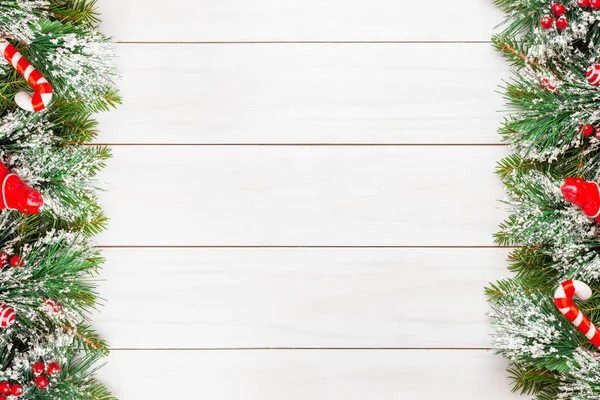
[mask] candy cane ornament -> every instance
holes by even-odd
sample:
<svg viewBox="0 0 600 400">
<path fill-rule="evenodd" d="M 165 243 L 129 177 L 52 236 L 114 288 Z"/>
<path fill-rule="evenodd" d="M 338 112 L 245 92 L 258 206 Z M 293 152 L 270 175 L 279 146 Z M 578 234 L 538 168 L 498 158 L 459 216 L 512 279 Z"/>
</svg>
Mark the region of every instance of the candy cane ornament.
<svg viewBox="0 0 600 400">
<path fill-rule="evenodd" d="M 34 91 L 33 95 L 25 91 L 21 91 L 16 94 L 14 99 L 17 105 L 24 110 L 38 112 L 44 110 L 48 105 L 52 99 L 53 93 L 51 84 L 18 52 L 14 46 L 9 43 L 6 39 L 0 39 L 0 50 L 7 61 L 16 69 L 19 74 L 25 78 Z"/>
<path fill-rule="evenodd" d="M 585 335 L 596 347 L 600 347 L 600 332 L 595 326 L 574 304 L 572 300 L 574 296 L 584 301 L 588 300 L 592 295 L 591 288 L 586 284 L 580 281 L 574 280 L 569 280 L 562 283 L 555 291 L 554 300 L 556 306 L 565 317 L 577 327 L 579 331 Z"/>
</svg>

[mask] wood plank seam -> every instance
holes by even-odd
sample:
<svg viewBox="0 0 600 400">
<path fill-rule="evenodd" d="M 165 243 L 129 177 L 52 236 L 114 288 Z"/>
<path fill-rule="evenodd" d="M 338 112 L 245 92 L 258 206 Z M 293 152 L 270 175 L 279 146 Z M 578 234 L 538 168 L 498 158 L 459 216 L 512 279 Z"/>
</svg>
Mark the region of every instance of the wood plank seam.
<svg viewBox="0 0 600 400">
<path fill-rule="evenodd" d="M 405 41 L 147 41 L 143 42 L 133 41 L 117 41 L 116 44 L 131 44 L 142 45 L 146 44 L 157 45 L 184 45 L 188 44 L 209 45 L 245 44 L 491 44 L 492 42 L 488 40 L 472 41 L 467 40 L 463 41 L 411 41 L 407 40 Z"/>
<path fill-rule="evenodd" d="M 492 348 L 462 348 L 458 347 L 454 348 L 448 347 L 416 347 L 412 348 L 408 347 L 359 347 L 355 348 L 347 347 L 334 348 L 330 347 L 233 347 L 229 348 L 225 347 L 207 348 L 160 347 L 146 347 L 142 348 L 128 347 L 110 348 L 111 351 L 184 351 L 198 352 L 219 351 L 334 351 L 422 351 L 447 351 L 486 352 L 492 350 Z"/>
</svg>

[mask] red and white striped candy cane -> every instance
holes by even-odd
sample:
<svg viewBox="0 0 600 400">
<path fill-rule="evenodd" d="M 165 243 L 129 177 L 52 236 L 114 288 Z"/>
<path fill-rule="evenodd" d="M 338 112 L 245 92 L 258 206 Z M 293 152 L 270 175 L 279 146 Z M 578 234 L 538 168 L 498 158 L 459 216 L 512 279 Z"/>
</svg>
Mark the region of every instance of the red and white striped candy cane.
<svg viewBox="0 0 600 400">
<path fill-rule="evenodd" d="M 0 326 L 3 327 L 8 327 L 12 325 L 16 320 L 16 314 L 12 308 L 2 305 L 0 305 Z"/>
<path fill-rule="evenodd" d="M 33 95 L 27 92 L 23 91 L 18 92 L 15 96 L 15 101 L 18 106 L 25 110 L 38 112 L 46 108 L 51 101 L 53 93 L 51 84 L 18 52 L 14 46 L 9 43 L 6 39 L 0 39 L 0 50 L 7 61 L 17 70 L 19 74 L 25 78 L 34 91 Z"/>
<path fill-rule="evenodd" d="M 555 292 L 554 299 L 555 304 L 562 314 L 580 330 L 596 347 L 600 347 L 600 332 L 595 326 L 574 304 L 572 300 L 573 295 L 584 301 L 589 299 L 592 295 L 591 288 L 586 284 L 580 281 L 574 280 L 569 280 L 561 283 Z"/>
</svg>

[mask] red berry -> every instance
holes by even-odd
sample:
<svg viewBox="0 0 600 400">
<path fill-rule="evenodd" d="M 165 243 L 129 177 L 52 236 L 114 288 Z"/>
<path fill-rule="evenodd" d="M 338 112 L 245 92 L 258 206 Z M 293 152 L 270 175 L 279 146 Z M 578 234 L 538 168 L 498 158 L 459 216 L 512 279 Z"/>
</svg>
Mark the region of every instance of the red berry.
<svg viewBox="0 0 600 400">
<path fill-rule="evenodd" d="M 49 383 L 49 378 L 44 375 L 40 375 L 42 376 L 37 377 L 35 381 L 36 386 L 39 388 L 44 389 L 48 387 Z"/>
<path fill-rule="evenodd" d="M 577 2 L 580 7 L 584 8 L 588 6 L 589 4 L 589 0 L 578 0 Z"/>
<path fill-rule="evenodd" d="M 43 372 L 44 374 L 45 368 L 44 363 L 40 362 L 36 362 L 32 367 L 33 374 L 37 376 L 42 374 Z"/>
<path fill-rule="evenodd" d="M 541 24 L 542 28 L 547 29 L 551 28 L 553 23 L 553 18 L 550 16 L 545 16 L 540 19 L 540 26 Z M 600 0 L 596 0 L 599 2 L 600 4 Z"/>
<path fill-rule="evenodd" d="M 5 252 L 0 252 L 0 266 L 3 266 L 8 263 L 9 255 Z"/>
<path fill-rule="evenodd" d="M 560 16 L 564 14 L 565 12 L 565 7 L 563 4 L 559 3 L 555 3 L 552 7 L 551 9 L 553 14 L 556 16 Z"/>
<path fill-rule="evenodd" d="M 23 266 L 23 263 L 20 256 L 16 255 L 14 256 L 12 256 L 9 261 L 9 264 L 14 267 L 19 267 Z"/>
<path fill-rule="evenodd" d="M 60 373 L 61 369 L 58 363 L 54 362 L 52 363 L 50 363 L 48 367 L 48 374 L 52 376 L 56 375 Z"/>
<path fill-rule="evenodd" d="M 568 25 L 568 19 L 565 15 L 561 16 L 556 20 L 556 25 L 557 29 L 562 30 L 566 29 Z"/>
<path fill-rule="evenodd" d="M 7 397 L 3 396 L 0 396 L 0 400 L 7 400 Z"/>
<path fill-rule="evenodd" d="M 600 9 L 600 0 L 590 0 L 589 2 L 592 9 L 595 10 Z"/>
<path fill-rule="evenodd" d="M 53 309 L 53 311 L 57 313 L 61 311 L 62 307 L 62 305 L 58 302 L 53 301 L 55 300 L 49 299 L 46 301 L 46 305 L 47 305 Z"/>
<path fill-rule="evenodd" d="M 10 390 L 12 395 L 16 397 L 20 397 L 23 393 L 23 387 L 19 384 L 15 384 L 13 385 L 12 385 Z"/>
<path fill-rule="evenodd" d="M 594 133 L 594 128 L 592 125 L 588 124 L 585 124 L 580 126 L 580 129 L 583 135 L 584 136 L 588 137 L 589 136 L 593 133 Z"/>
<path fill-rule="evenodd" d="M 11 391 L 11 388 L 9 383 L 7 382 L 1 382 L 0 385 L 0 394 L 6 395 L 10 395 Z"/>
</svg>

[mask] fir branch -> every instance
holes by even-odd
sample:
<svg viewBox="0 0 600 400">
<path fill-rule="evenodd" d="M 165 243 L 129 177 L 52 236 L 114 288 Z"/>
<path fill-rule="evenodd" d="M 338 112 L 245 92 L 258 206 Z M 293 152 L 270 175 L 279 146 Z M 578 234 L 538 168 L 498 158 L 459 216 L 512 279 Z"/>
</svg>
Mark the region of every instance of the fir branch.
<svg viewBox="0 0 600 400">
<path fill-rule="evenodd" d="M 50 4 L 49 9 L 53 16 L 55 18 L 64 22 L 70 22 L 83 25 L 91 29 L 96 28 L 100 22 L 99 14 L 97 10 L 97 0 L 53 0 Z"/>
<path fill-rule="evenodd" d="M 544 369 L 541 370 L 526 366 L 522 366 L 517 363 L 513 363 L 507 370 L 510 378 L 513 382 L 513 392 L 518 392 L 523 395 L 535 395 L 535 400 L 555 400 L 558 394 L 560 382 L 556 375 Z"/>
</svg>

